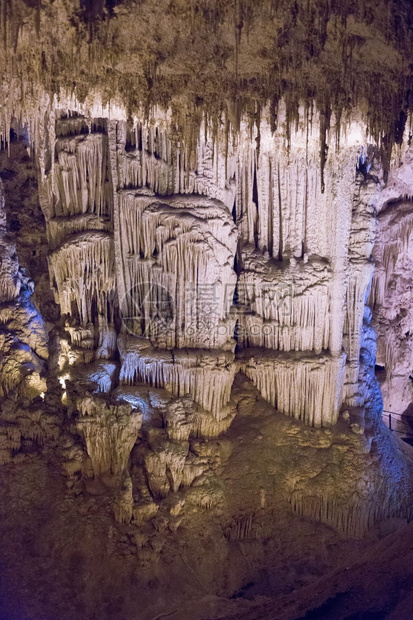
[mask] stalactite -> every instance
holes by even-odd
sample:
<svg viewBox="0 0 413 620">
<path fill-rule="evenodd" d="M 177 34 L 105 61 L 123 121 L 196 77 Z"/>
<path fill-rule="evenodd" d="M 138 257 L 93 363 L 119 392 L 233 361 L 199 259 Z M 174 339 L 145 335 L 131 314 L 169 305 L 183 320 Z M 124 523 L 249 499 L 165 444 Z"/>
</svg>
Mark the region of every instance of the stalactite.
<svg viewBox="0 0 413 620">
<path fill-rule="evenodd" d="M 371 294 L 369 302 L 373 307 L 377 305 L 382 305 L 385 298 L 385 294 L 394 271 L 398 258 L 404 254 L 407 250 L 413 230 L 413 213 L 408 213 L 402 219 L 395 214 L 394 221 L 390 221 L 388 228 L 383 238 L 375 248 L 374 257 L 377 262 L 377 266 L 373 276 Z"/>
<path fill-rule="evenodd" d="M 108 303 L 112 304 L 115 290 L 114 258 L 113 241 L 106 233 L 89 232 L 77 235 L 52 254 L 49 259 L 49 267 L 55 287 L 56 302 L 60 304 L 62 313 L 72 315 L 74 302 L 82 325 L 93 321 L 92 305 L 96 303 L 99 314 L 108 319 Z"/>
<path fill-rule="evenodd" d="M 82 387 L 86 391 L 91 391 L 97 394 L 101 393 L 106 394 L 111 394 L 115 385 L 115 378 L 117 377 L 118 365 L 116 362 L 104 360 L 97 360 L 92 362 L 93 358 L 86 361 L 86 363 L 80 361 L 75 365 L 71 364 L 71 368 L 69 377 L 72 382 L 75 382 L 78 388 Z"/>
<path fill-rule="evenodd" d="M 64 431 L 78 430 L 85 442 L 66 448 L 68 476 L 93 472 L 107 481 L 114 475 L 121 486 L 112 495 L 116 521 L 141 526 L 160 513 L 152 531 L 177 528 L 180 507 L 162 502 L 171 493 L 192 498 L 192 509 L 221 510 L 224 492 L 205 454 L 196 453 L 196 444 L 227 431 L 243 401 L 230 400 L 235 374 L 240 368 L 273 407 L 311 427 L 334 426 L 342 402 L 348 410 L 335 431 L 338 441 L 315 442 L 315 429 L 307 429 L 308 445 L 320 461 L 331 448 L 333 477 L 322 493 L 324 472 L 289 478 L 293 490 L 285 496 L 296 513 L 334 527 L 347 536 L 360 537 L 377 521 L 396 514 L 412 518 L 398 478 L 390 491 L 363 478 L 352 496 L 340 497 L 341 483 L 349 471 L 337 459 L 348 431 L 366 439 L 360 450 L 369 451 L 373 441 L 365 424 L 367 399 L 381 399 L 363 381 L 363 363 L 372 375 L 376 346 L 365 304 L 371 281 L 376 193 L 382 171 L 361 170 L 360 153 L 374 142 L 384 165 L 384 184 L 395 144 L 400 148 L 411 100 L 409 20 L 384 20 L 396 2 L 345 3 L 316 0 L 261 2 L 210 3 L 182 0 L 156 19 L 156 52 L 146 37 L 147 9 L 153 2 L 129 3 L 138 47 L 120 36 L 128 15 L 124 5 L 116 12 L 117 28 L 99 0 L 87 16 L 89 41 L 82 41 L 84 11 L 70 15 L 69 1 L 52 40 L 46 30 L 62 3 L 47 3 L 48 10 L 32 19 L 30 2 L 4 2 L 0 14 L 5 50 L 0 56 L 0 141 L 10 148 L 10 127 L 26 123 L 30 148 L 39 167 L 40 195 L 50 248 L 49 268 L 56 300 L 67 317 L 57 377 L 67 389 L 69 419 Z M 39 395 L 46 338 L 41 335 L 39 344 L 21 336 L 25 329 L 40 335 L 33 322 L 13 331 L 9 325 L 20 311 L 17 300 L 25 286 L 0 206 L 0 342 L 4 356 L 0 363 L 0 397 L 12 403 L 16 387 L 25 399 Z M 385 304 L 401 256 L 409 254 L 413 215 L 398 209 L 375 250 L 376 266 L 369 299 L 376 309 Z M 26 439 L 42 444 L 46 436 L 58 439 L 61 420 L 47 430 L 38 409 L 18 428 L 2 417 L 0 428 L 0 463 L 11 463 Z M 242 541 L 265 535 L 254 511 L 245 506 L 224 531 L 229 540 Z M 379 334 L 378 351 L 390 378 L 397 362 L 391 333 Z M 290 445 L 301 452 L 302 425 L 276 416 L 298 439 Z M 228 24 L 235 30 L 235 58 L 228 46 Z M 143 448 L 135 444 L 144 417 Z M 370 62 L 377 50 L 382 52 L 385 63 Z M 382 459 L 378 440 L 371 461 Z M 151 533 L 148 546 L 165 540 Z M 144 492 L 135 487 L 139 476 L 145 479 Z M 173 28 L 176 13 L 184 23 L 182 28 Z M 145 546 L 142 530 L 137 536 L 139 550 Z M 401 72 L 400 85 L 394 87 L 395 71 Z M 215 53 L 202 59 L 204 45 Z M 53 43 L 58 35 L 64 39 L 61 48 Z M 360 186 L 371 186 L 367 197 Z M 238 308 L 233 303 L 236 284 Z"/>
<path fill-rule="evenodd" d="M 351 272 L 347 288 L 346 313 L 346 319 L 344 327 L 344 333 L 348 335 L 348 350 L 346 350 L 347 356 L 349 361 L 358 361 L 360 352 L 361 333 L 366 297 L 374 270 L 374 266 L 372 262 L 363 261 L 358 263 L 354 262 L 351 263 Z"/>
<path fill-rule="evenodd" d="M 271 251 L 270 256 L 279 261 L 293 257 L 298 259 L 303 257 L 303 246 L 308 257 L 314 254 L 328 258 L 334 258 L 337 244 L 332 240 L 343 233 L 342 224 L 334 221 L 333 213 L 338 209 L 351 219 L 351 201 L 354 188 L 356 161 L 360 128 L 355 121 L 342 142 L 341 151 L 332 153 L 325 165 L 326 192 L 321 193 L 319 162 L 320 138 L 315 128 L 321 123 L 321 113 L 314 112 L 314 129 L 310 130 L 306 125 L 305 108 L 301 107 L 297 113 L 297 126 L 291 129 L 290 146 L 287 150 L 284 133 L 279 128 L 273 135 L 265 114 L 260 125 L 260 148 L 258 153 L 256 145 L 251 144 L 245 125 L 241 126 L 237 174 L 238 193 L 236 218 L 244 244 L 256 245 L 263 252 Z M 287 111 L 285 102 L 281 102 L 278 114 L 280 123 L 286 123 Z M 337 203 L 348 198 L 348 211 Z M 254 134 L 255 141 L 258 137 L 257 130 Z M 257 193 L 253 201 L 254 188 Z M 337 206 L 330 205 L 331 199 Z"/>
<path fill-rule="evenodd" d="M 337 358 L 325 356 L 310 356 L 299 353 L 295 354 L 277 354 L 261 349 L 248 349 L 242 356 L 240 362 L 242 371 L 251 379 L 265 399 L 278 410 L 287 415 L 292 416 L 303 421 L 308 425 L 317 427 L 330 426 L 336 423 L 341 402 L 345 359 L 344 354 Z"/>
<path fill-rule="evenodd" d="M 85 439 L 88 453 L 92 461 L 95 476 L 101 476 L 107 474 L 121 475 L 126 468 L 132 448 L 136 441 L 142 421 L 141 413 L 127 404 L 114 404 L 96 396 L 79 395 L 75 393 L 70 395 L 71 407 L 80 413 L 76 420 L 76 424 Z"/>
<path fill-rule="evenodd" d="M 169 390 L 176 396 L 183 396 L 189 393 L 194 401 L 206 410 L 212 412 L 217 420 L 223 415 L 227 415 L 225 406 L 230 400 L 232 386 L 236 370 L 233 353 L 215 350 L 188 349 L 167 351 L 151 348 L 147 341 L 124 335 L 118 339 L 118 346 L 121 358 L 120 383 L 124 385 L 132 385 L 137 382 L 142 382 L 155 387 L 165 388 Z"/>
<path fill-rule="evenodd" d="M 374 247 L 373 255 L 376 263 L 368 302 L 375 311 L 375 327 L 378 333 L 377 342 L 377 353 L 378 363 L 385 365 L 388 382 L 392 380 L 397 366 L 401 364 L 401 360 L 397 359 L 394 327 L 385 328 L 390 317 L 394 316 L 395 310 L 391 308 L 391 301 L 390 290 L 396 297 L 401 293 L 393 292 L 398 283 L 403 276 L 403 272 L 409 269 L 408 264 L 411 248 L 413 225 L 413 216 L 411 202 L 403 199 L 397 203 L 391 202 L 381 211 L 378 220 L 379 236 Z M 407 374 L 409 355 L 403 365 Z M 401 318 L 405 310 L 400 310 Z"/>
<path fill-rule="evenodd" d="M 118 523 L 130 523 L 133 516 L 133 489 L 131 477 L 127 476 L 121 487 L 117 492 L 114 501 L 113 509 L 115 518 Z"/>
<path fill-rule="evenodd" d="M 154 198 L 129 192 L 120 194 L 120 237 L 127 295 L 121 304 L 125 327 L 132 333 L 149 337 L 151 341 L 164 348 L 185 347 L 233 347 L 232 337 L 235 320 L 230 314 L 236 278 L 233 268 L 237 237 L 234 224 L 230 215 L 222 204 L 207 199 L 178 197 L 168 199 L 168 203 L 160 203 Z"/>
<path fill-rule="evenodd" d="M 412 518 L 412 509 L 403 507 L 402 497 L 398 507 L 398 500 L 384 495 L 384 493 L 379 493 L 377 497 L 372 498 L 366 497 L 346 503 L 326 494 L 309 495 L 295 492 L 290 500 L 294 511 L 301 515 L 329 525 L 337 530 L 348 538 L 362 539 L 369 529 L 374 526 L 377 522 L 384 521 L 390 517 L 396 515 L 409 520 Z"/>
<path fill-rule="evenodd" d="M 112 210 L 110 189 L 106 180 L 107 172 L 107 157 L 104 145 L 104 137 L 100 134 L 92 134 L 92 135 L 58 138 L 56 142 L 57 162 L 54 167 L 56 195 L 55 194 L 54 215 L 58 217 L 90 213 L 98 217 L 105 216 L 111 216 Z"/>
<path fill-rule="evenodd" d="M 15 245 L 8 240 L 7 235 L 7 226 L 5 206 L 2 182 L 0 178 L 0 303 L 8 302 L 17 298 L 20 292 L 21 285 L 21 281 L 16 253 Z"/>
<path fill-rule="evenodd" d="M 213 150 L 210 136 L 205 137 L 202 125 L 199 131 L 199 139 L 196 145 L 193 158 L 186 157 L 187 147 L 183 141 L 172 141 L 170 127 L 150 127 L 140 124 L 140 131 L 143 137 L 141 145 L 137 144 L 135 151 L 126 151 L 126 127 L 121 124 L 118 136 L 118 147 L 119 187 L 125 189 L 138 188 L 148 188 L 157 195 L 168 196 L 175 194 L 198 194 L 221 200 L 228 208 L 233 201 L 234 189 L 229 180 L 234 171 L 234 156 L 231 152 L 231 162 L 228 166 L 228 156 L 218 153 L 214 160 Z"/>
<path fill-rule="evenodd" d="M 99 334 L 96 355 L 97 359 L 112 359 L 117 350 L 117 332 L 114 323 L 109 323 L 106 317 L 99 317 L 98 330 Z"/>
<path fill-rule="evenodd" d="M 243 260 L 244 270 L 240 275 L 238 283 L 238 301 L 241 313 L 239 321 L 238 342 L 245 346 L 258 346 L 281 351 L 298 351 L 313 350 L 319 353 L 323 349 L 327 349 L 329 345 L 329 287 L 331 283 L 331 269 L 327 262 L 314 260 L 307 262 L 292 260 L 289 264 L 280 266 L 276 263 L 270 263 L 253 257 L 245 256 Z"/>
<path fill-rule="evenodd" d="M 49 244 L 52 249 L 56 249 L 64 242 L 66 238 L 74 234 L 91 230 L 99 230 L 107 232 L 111 232 L 112 225 L 109 219 L 105 217 L 99 217 L 93 214 L 88 213 L 65 217 L 57 217 L 50 219 L 47 223 L 47 232 Z"/>
<path fill-rule="evenodd" d="M 327 104 L 321 112 L 320 117 L 320 167 L 321 189 L 321 193 L 324 193 L 325 189 L 325 180 L 324 176 L 328 153 L 327 134 L 329 130 L 330 126 L 331 114 L 331 110 Z"/>
<path fill-rule="evenodd" d="M 167 442 L 161 441 L 153 443 L 149 452 L 145 454 L 145 468 L 148 478 L 149 487 L 154 497 L 160 499 L 166 496 L 169 491 L 177 492 L 183 481 L 183 472 L 188 454 L 189 446 L 188 442 L 182 441 L 170 441 Z"/>
</svg>

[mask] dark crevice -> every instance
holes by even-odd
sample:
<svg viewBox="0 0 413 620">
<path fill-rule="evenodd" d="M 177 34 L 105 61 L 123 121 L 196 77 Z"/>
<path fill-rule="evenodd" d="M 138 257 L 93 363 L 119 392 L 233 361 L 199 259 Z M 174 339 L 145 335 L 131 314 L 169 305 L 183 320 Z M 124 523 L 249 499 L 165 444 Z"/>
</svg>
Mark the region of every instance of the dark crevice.
<svg viewBox="0 0 413 620">
<path fill-rule="evenodd" d="M 236 208 L 236 200 L 234 200 L 232 211 L 232 217 L 235 224 L 237 223 Z"/>
<path fill-rule="evenodd" d="M 259 220 L 259 211 L 258 196 L 257 173 L 257 166 L 254 164 L 253 186 L 252 191 L 252 200 L 256 208 L 256 212 L 254 222 L 254 239 L 255 247 L 258 248 L 259 236 L 258 228 Z"/>
</svg>

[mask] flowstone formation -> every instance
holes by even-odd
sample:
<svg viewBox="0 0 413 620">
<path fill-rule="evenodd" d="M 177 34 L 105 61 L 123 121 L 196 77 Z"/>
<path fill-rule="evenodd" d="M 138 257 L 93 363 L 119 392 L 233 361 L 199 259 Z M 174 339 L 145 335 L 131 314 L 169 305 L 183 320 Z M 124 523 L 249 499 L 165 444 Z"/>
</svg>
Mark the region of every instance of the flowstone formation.
<svg viewBox="0 0 413 620">
<path fill-rule="evenodd" d="M 193 160 L 181 157 L 181 145 L 174 140 L 167 120 L 160 118 L 151 127 L 140 121 L 97 119 L 74 112 L 54 111 L 47 135 L 56 141 L 40 149 L 39 193 L 50 249 L 48 261 L 50 284 L 64 321 L 57 337 L 57 361 L 54 371 L 63 389 L 61 398 L 84 441 L 79 453 L 80 463 L 69 470 L 85 477 L 119 473 L 118 481 L 129 479 L 129 522 L 149 491 L 157 501 L 192 484 L 203 472 L 190 446 L 197 436 L 209 441 L 229 429 L 238 408 L 231 394 L 237 372 L 247 377 L 270 406 L 312 428 L 334 427 L 341 411 L 350 432 L 368 436 L 381 417 L 382 404 L 373 374 L 376 342 L 367 301 L 374 269 L 372 254 L 376 231 L 376 206 L 381 199 L 381 167 L 368 143 L 362 121 L 352 119 L 338 149 L 331 145 L 321 184 L 319 164 L 320 134 L 314 117 L 312 131 L 303 118 L 285 142 L 281 106 L 277 131 L 261 120 L 259 145 L 245 124 L 236 143 L 222 145 L 202 127 Z M 361 526 L 345 525 L 336 506 L 336 488 L 322 485 L 318 491 L 297 490 L 295 483 L 285 495 L 298 512 L 332 523 L 347 533 L 364 531 L 371 520 L 356 503 Z M 147 485 L 146 493 L 130 474 L 129 455 L 133 459 L 135 444 Z M 384 514 L 410 514 L 401 494 L 387 497 Z M 381 481 L 364 509 L 382 515 Z M 383 300 L 380 265 L 373 279 L 374 294 Z M 161 402 L 152 403 L 147 389 L 161 390 Z M 411 150 L 404 148 L 394 156 L 407 159 Z M 144 416 L 140 433 L 138 415 Z"/>
<path fill-rule="evenodd" d="M 412 401 L 411 304 L 413 161 L 409 56 L 411 25 L 404 3 L 362 2 L 354 8 L 335 2 L 169 2 L 127 2 L 32 2 L 4 2 L 0 24 L 5 48 L 0 63 L 8 91 L 1 85 L 0 127 L 6 149 L 0 153 L 0 471 L 0 549 L 5 559 L 5 587 L 0 583 L 7 620 L 24 617 L 152 620 L 169 615 L 191 620 L 260 613 L 255 596 L 294 596 L 294 591 L 315 586 L 318 579 L 388 535 L 396 535 L 412 519 L 413 477 L 411 449 L 392 435 L 382 420 L 383 408 L 407 412 Z M 375 53 L 385 60 L 373 71 Z"/>
<path fill-rule="evenodd" d="M 206 126 L 200 130 L 194 158 L 183 158 L 167 118 L 158 117 L 151 126 L 141 120 L 95 118 L 80 109 L 50 112 L 47 137 L 36 156 L 39 166 L 39 196 L 49 247 L 47 270 L 55 304 L 55 318 L 43 322 L 30 301 L 45 288 L 46 271 L 33 283 L 19 271 L 15 251 L 3 224 L 4 314 L 8 331 L 24 313 L 23 327 L 14 327 L 18 342 L 5 349 L 2 370 L 3 463 L 26 463 L 28 440 L 48 448 L 65 476 L 67 497 L 80 515 L 91 511 L 113 521 L 110 537 L 115 546 L 109 556 L 131 554 L 143 583 L 163 574 L 164 552 L 181 539 L 193 549 L 201 528 L 221 540 L 230 555 L 222 561 L 231 567 L 231 545 L 240 541 L 257 541 L 277 535 L 278 514 L 325 523 L 347 538 L 361 539 L 377 524 L 391 519 L 398 524 L 411 517 L 411 478 L 408 455 L 393 442 L 381 419 L 383 404 L 375 375 L 376 331 L 387 310 L 387 292 L 398 257 L 409 241 L 398 232 L 409 214 L 410 185 L 403 186 L 402 205 L 395 216 L 394 194 L 382 179 L 382 169 L 360 119 L 352 118 L 338 148 L 330 144 L 321 182 L 319 163 L 320 139 L 316 116 L 311 130 L 303 116 L 287 142 L 284 136 L 285 109 L 280 106 L 278 130 L 261 120 L 259 142 L 243 122 L 237 140 L 222 144 Z M 390 176 L 409 166 L 411 149 L 405 140 L 403 148 L 395 151 Z M 241 570 L 224 591 L 230 593 L 248 577 Z M 213 572 L 211 588 L 226 578 Z M 379 356 L 385 351 L 379 327 Z M 194 574 L 200 579 L 205 568 L 199 567 Z"/>
<path fill-rule="evenodd" d="M 175 397 L 190 394 L 194 402 L 218 421 L 230 400 L 231 387 L 237 370 L 245 372 L 268 402 L 281 411 L 315 427 L 334 425 L 342 404 L 355 408 L 364 404 L 357 396 L 360 350 L 366 297 L 373 270 L 371 254 L 375 228 L 374 205 L 378 191 L 369 191 L 357 169 L 367 147 L 362 123 L 353 119 L 339 149 L 325 163 L 323 188 L 320 181 L 318 154 L 320 147 L 319 131 L 306 126 L 304 116 L 286 145 L 283 136 L 282 111 L 280 107 L 280 129 L 273 134 L 268 124 L 260 123 L 260 150 L 244 126 L 237 145 L 223 147 L 201 130 L 194 160 L 183 159 L 165 120 L 153 129 L 137 121 L 132 127 L 123 121 L 108 121 L 58 114 L 47 135 L 56 134 L 57 160 L 41 173 L 40 193 L 51 247 L 49 270 L 55 298 L 67 320 L 69 366 L 103 358 L 110 361 L 119 349 L 119 382 L 127 386 L 139 382 L 170 390 Z M 59 153 L 72 153 L 63 165 Z M 45 162 L 49 157 L 47 148 L 39 159 Z M 99 175 L 88 172 L 92 161 Z"/>
<path fill-rule="evenodd" d="M 412 225 L 411 221 L 412 163 L 411 149 L 407 149 L 401 165 L 393 171 L 388 185 L 382 194 L 377 205 L 377 235 L 373 253 L 375 261 L 375 267 L 369 304 L 373 310 L 373 324 L 377 334 L 377 357 L 376 362 L 381 383 L 385 410 L 396 414 L 393 418 L 393 424 L 397 430 L 405 434 L 409 433 L 413 382 L 411 378 L 412 363 L 410 342 L 411 336 L 411 311 L 410 307 L 411 277 L 411 260 L 412 254 L 411 239 Z"/>
</svg>

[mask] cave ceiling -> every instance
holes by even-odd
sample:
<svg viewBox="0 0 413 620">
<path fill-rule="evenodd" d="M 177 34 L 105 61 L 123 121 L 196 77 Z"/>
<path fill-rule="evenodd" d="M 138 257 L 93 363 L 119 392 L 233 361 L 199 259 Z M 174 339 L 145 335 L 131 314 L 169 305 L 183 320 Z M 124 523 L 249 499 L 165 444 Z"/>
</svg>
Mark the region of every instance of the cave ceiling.
<svg viewBox="0 0 413 620">
<path fill-rule="evenodd" d="M 2 123 L 8 125 L 10 117 L 23 118 L 34 114 L 44 95 L 75 99 L 82 103 L 97 96 L 102 102 L 122 105 L 128 115 L 151 116 L 157 106 L 171 111 L 177 132 L 190 140 L 205 114 L 219 128 L 228 123 L 236 130 L 244 113 L 252 124 L 259 123 L 261 110 L 269 104 L 272 126 L 277 126 L 277 104 L 284 99 L 287 107 L 286 133 L 298 114 L 299 105 L 305 105 L 310 123 L 314 103 L 325 117 L 323 132 L 327 130 L 332 112 L 338 119 L 356 109 L 362 114 L 375 141 L 387 155 L 392 144 L 401 140 L 407 115 L 412 105 L 412 17 L 409 1 L 366 0 L 341 2 L 337 0 L 256 0 L 169 0 L 112 1 L 96 0 L 3 0 L 0 18 L 2 45 L 0 54 Z"/>
</svg>

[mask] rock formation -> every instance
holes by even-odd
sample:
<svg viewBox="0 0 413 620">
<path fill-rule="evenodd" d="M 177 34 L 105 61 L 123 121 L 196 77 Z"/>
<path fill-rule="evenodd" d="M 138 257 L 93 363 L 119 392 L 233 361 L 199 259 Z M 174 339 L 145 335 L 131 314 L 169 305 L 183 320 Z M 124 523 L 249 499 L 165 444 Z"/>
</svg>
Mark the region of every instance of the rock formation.
<svg viewBox="0 0 413 620">
<path fill-rule="evenodd" d="M 27 510 L 42 534 L 29 533 L 34 558 L 41 557 L 41 578 L 34 577 L 32 562 L 21 578 L 30 591 L 54 571 L 56 553 L 63 565 L 48 603 L 38 594 L 24 609 L 5 595 L 6 617 L 113 618 L 213 618 L 243 612 L 235 594 L 268 573 L 271 586 L 259 585 L 256 594 L 282 595 L 315 582 L 317 561 L 331 572 L 336 552 L 344 564 L 353 545 L 366 551 L 372 539 L 401 528 L 412 518 L 413 474 L 410 449 L 390 433 L 382 419 L 383 409 L 407 415 L 412 401 L 411 305 L 413 150 L 411 143 L 411 21 L 399 6 L 391 20 L 386 2 L 369 3 L 299 2 L 191 2 L 154 2 L 27 2 L 5 2 L 1 15 L 3 42 L 0 123 L 5 149 L 0 159 L 0 293 L 0 462 L 4 481 L 0 515 L 16 537 Z M 3 544 L 9 584 L 18 572 L 11 548 Z M 375 72 L 368 66 L 377 55 L 385 59 Z M 23 175 L 34 180 L 28 199 Z M 144 593 L 140 610 L 135 590 Z M 51 504 L 48 520 L 39 518 Z M 48 32 L 55 16 L 57 32 Z M 68 591 L 77 591 L 65 606 Z"/>
</svg>

